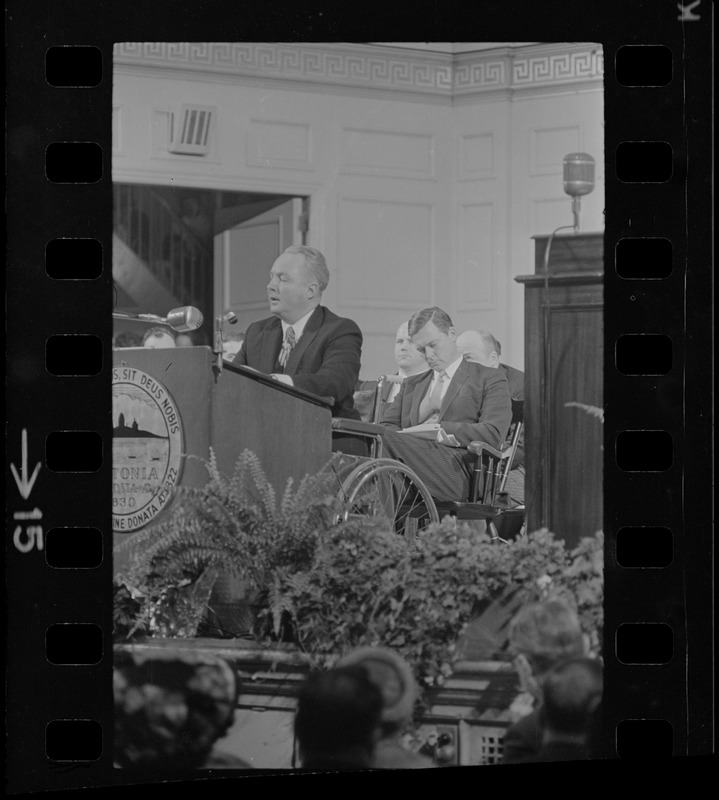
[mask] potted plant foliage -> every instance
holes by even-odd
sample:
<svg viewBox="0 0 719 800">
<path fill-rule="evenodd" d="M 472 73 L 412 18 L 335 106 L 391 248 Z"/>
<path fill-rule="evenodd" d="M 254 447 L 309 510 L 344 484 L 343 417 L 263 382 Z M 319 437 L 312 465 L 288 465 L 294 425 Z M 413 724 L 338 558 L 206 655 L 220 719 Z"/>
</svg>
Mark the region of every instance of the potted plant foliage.
<svg viewBox="0 0 719 800">
<path fill-rule="evenodd" d="M 203 619 L 216 616 L 214 606 L 227 604 L 227 586 L 234 587 L 236 604 L 252 607 L 262 603 L 277 570 L 291 564 L 304 567 L 312 563 L 320 534 L 331 526 L 336 492 L 333 460 L 326 469 L 296 483 L 291 478 L 279 499 L 255 454 L 247 450 L 238 458 L 232 475 L 226 476 L 219 471 L 213 450 L 206 464 L 209 480 L 202 488 L 180 487 L 171 513 L 163 522 L 150 526 L 116 547 L 128 565 L 115 576 L 115 636 L 126 640 L 146 636 L 195 636 Z"/>
<path fill-rule="evenodd" d="M 498 543 L 469 525 L 448 518 L 407 539 L 381 520 L 360 517 L 336 524 L 336 464 L 297 483 L 290 481 L 281 497 L 277 496 L 254 454 L 244 452 L 230 478 L 220 474 L 212 454 L 208 463 L 209 481 L 203 489 L 182 489 L 171 517 L 120 546 L 131 548 L 131 565 L 115 579 L 115 641 L 131 641 L 146 637 L 192 637 L 207 614 L 212 584 L 220 575 L 231 575 L 241 584 L 246 602 L 252 607 L 251 634 L 257 647 L 293 647 L 314 665 L 326 666 L 351 649 L 365 645 L 392 647 L 414 667 L 416 676 L 425 689 L 442 685 L 459 659 L 506 659 L 506 624 L 521 603 L 541 597 L 562 596 L 575 603 L 594 652 L 601 650 L 603 583 L 603 537 L 600 531 L 570 551 L 550 531 L 540 530 L 506 543 Z"/>
</svg>

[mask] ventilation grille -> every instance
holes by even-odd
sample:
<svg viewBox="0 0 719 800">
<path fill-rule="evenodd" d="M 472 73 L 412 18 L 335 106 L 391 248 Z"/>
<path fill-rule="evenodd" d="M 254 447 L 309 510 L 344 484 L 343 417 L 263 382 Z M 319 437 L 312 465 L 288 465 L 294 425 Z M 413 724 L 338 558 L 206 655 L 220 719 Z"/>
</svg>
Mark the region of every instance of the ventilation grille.
<svg viewBox="0 0 719 800">
<path fill-rule="evenodd" d="M 169 114 L 169 151 L 174 153 L 196 155 L 204 155 L 209 152 L 212 130 L 216 114 L 216 109 L 210 106 L 188 105 L 183 104 L 175 111 Z"/>
</svg>

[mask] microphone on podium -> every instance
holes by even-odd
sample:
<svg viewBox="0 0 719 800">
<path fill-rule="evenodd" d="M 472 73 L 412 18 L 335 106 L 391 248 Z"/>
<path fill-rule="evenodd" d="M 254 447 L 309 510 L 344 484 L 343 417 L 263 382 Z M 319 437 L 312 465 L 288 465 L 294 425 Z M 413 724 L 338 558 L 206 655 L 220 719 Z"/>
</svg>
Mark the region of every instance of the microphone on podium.
<svg viewBox="0 0 719 800">
<path fill-rule="evenodd" d="M 572 153 L 565 156 L 563 160 L 563 186 L 565 193 L 572 197 L 572 208 L 574 216 L 574 231 L 578 233 L 579 227 L 580 197 L 589 193 L 595 188 L 595 161 L 591 155 L 584 153 Z"/>
<path fill-rule="evenodd" d="M 178 332 L 189 332 L 197 329 L 202 325 L 204 317 L 201 311 L 195 307 L 191 306 L 186 306 L 170 310 L 167 315 L 165 323 Z"/>
<path fill-rule="evenodd" d="M 165 318 L 154 314 L 133 314 L 122 312 L 113 312 L 113 317 L 121 319 L 127 319 L 136 320 L 158 324 L 167 325 L 177 332 L 189 332 L 198 329 L 202 324 L 204 318 L 202 312 L 198 308 L 191 306 L 185 306 L 170 310 Z"/>
<path fill-rule="evenodd" d="M 232 311 L 228 311 L 228 312 L 221 316 L 220 319 L 222 321 L 227 322 L 232 325 L 238 324 L 238 318 L 236 314 Z"/>
</svg>

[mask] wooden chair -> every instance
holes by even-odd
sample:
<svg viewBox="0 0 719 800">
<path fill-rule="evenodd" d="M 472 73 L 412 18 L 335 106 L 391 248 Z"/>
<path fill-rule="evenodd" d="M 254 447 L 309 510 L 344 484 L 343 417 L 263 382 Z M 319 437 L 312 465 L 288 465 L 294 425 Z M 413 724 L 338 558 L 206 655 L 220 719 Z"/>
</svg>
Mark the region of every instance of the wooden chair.
<svg viewBox="0 0 719 800">
<path fill-rule="evenodd" d="M 475 441 L 469 444 L 467 449 L 471 460 L 471 474 L 469 495 L 466 501 L 436 501 L 435 503 L 440 519 L 448 514 L 462 520 L 485 520 L 492 538 L 501 541 L 507 541 L 499 536 L 498 525 L 506 529 L 506 535 L 515 535 L 523 528 L 525 513 L 525 505 L 513 506 L 506 489 L 507 480 L 513 464 L 523 429 L 523 401 L 512 400 L 513 415 L 509 433 L 509 444 L 505 450 L 498 450 L 484 442 Z"/>
</svg>

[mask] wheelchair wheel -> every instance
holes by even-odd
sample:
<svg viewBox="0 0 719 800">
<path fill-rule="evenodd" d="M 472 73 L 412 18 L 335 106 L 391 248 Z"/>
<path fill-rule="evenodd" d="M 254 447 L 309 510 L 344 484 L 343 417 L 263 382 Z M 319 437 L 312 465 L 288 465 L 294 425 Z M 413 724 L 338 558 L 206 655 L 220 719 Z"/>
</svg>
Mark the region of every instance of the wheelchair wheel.
<svg viewBox="0 0 719 800">
<path fill-rule="evenodd" d="M 355 467 L 343 480 L 338 497 L 339 509 L 337 521 L 345 521 L 357 516 L 387 519 L 398 533 L 415 534 L 433 522 L 439 522 L 439 517 L 435 504 L 428 490 L 416 473 L 401 462 L 393 459 L 377 459 L 364 462 Z"/>
</svg>

